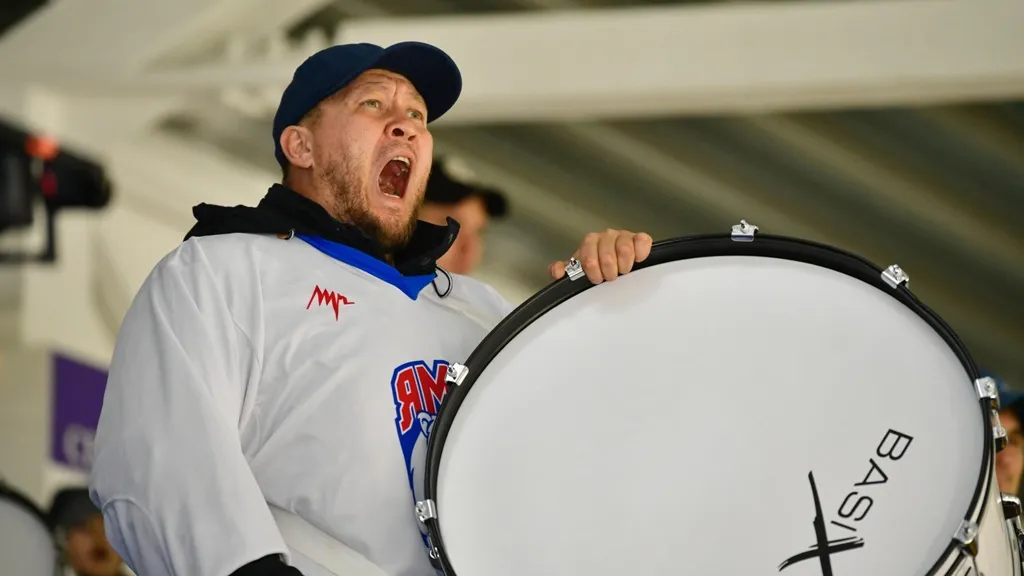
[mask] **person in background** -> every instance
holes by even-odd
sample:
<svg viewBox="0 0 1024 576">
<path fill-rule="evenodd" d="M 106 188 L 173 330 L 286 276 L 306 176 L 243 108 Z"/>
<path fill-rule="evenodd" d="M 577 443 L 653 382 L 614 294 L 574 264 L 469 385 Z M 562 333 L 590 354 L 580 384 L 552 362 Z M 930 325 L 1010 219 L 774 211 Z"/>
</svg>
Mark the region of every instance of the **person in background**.
<svg viewBox="0 0 1024 576">
<path fill-rule="evenodd" d="M 1016 495 L 1020 493 L 1021 483 L 1024 476 L 1024 435 L 1022 435 L 1022 422 L 1024 422 L 1024 392 L 1014 391 L 1002 380 L 995 377 L 1000 398 L 1000 410 L 999 415 L 1000 423 L 1007 433 L 1007 446 L 996 455 L 996 474 L 1000 492 Z"/>
<path fill-rule="evenodd" d="M 62 564 L 65 568 L 64 576 L 122 576 L 128 573 L 121 559 L 109 543 L 105 535 L 103 518 L 101 512 L 91 501 L 86 488 L 68 488 L 60 491 L 55 495 L 48 514 L 48 518 L 57 543 L 62 553 Z"/>
<path fill-rule="evenodd" d="M 438 262 L 440 267 L 450 272 L 465 275 L 472 274 L 482 259 L 484 250 L 484 235 L 490 222 L 505 217 L 508 211 L 506 197 L 497 190 L 473 184 L 474 175 L 456 158 L 444 157 L 435 159 L 428 181 L 423 205 L 420 210 L 420 219 L 435 224 L 444 225 L 448 216 L 454 219 L 460 224 L 459 234 L 451 248 Z"/>
</svg>

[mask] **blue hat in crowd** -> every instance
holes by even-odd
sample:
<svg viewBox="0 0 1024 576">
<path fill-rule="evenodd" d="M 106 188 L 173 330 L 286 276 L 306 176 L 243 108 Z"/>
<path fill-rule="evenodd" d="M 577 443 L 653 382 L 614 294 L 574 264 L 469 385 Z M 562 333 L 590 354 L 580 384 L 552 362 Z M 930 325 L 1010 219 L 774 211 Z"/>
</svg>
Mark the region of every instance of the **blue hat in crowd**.
<svg viewBox="0 0 1024 576">
<path fill-rule="evenodd" d="M 280 146 L 280 136 L 288 126 L 295 125 L 320 102 L 342 89 L 364 72 L 373 69 L 380 69 L 396 73 L 408 79 L 423 98 L 427 108 L 428 121 L 436 120 L 453 106 L 461 93 L 462 83 L 461 73 L 453 60 L 439 48 L 421 42 L 402 42 L 386 48 L 369 43 L 336 45 L 313 54 L 297 68 L 289 85 L 284 91 L 273 122 L 273 135 L 275 143 L 275 156 L 282 167 L 288 163 Z"/>
<path fill-rule="evenodd" d="M 1011 389 L 1009 385 L 1003 380 L 992 374 L 983 372 L 982 375 L 990 377 L 995 380 L 1000 400 L 1000 409 L 1011 409 L 1023 423 L 1024 421 L 1024 392 Z"/>
</svg>

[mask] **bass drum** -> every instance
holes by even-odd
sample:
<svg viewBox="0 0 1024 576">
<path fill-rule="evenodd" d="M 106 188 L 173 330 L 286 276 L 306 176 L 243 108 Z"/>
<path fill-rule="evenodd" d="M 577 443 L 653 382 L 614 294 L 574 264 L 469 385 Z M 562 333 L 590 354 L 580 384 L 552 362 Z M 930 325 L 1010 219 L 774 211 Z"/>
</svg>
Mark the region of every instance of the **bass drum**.
<svg viewBox="0 0 1024 576">
<path fill-rule="evenodd" d="M 24 496 L 0 481 L 0 573 L 21 576 L 53 576 L 60 574 L 59 554 L 44 514 L 30 501 Z"/>
<path fill-rule="evenodd" d="M 980 377 L 968 352 L 952 330 L 908 290 L 906 275 L 895 265 L 883 271 L 858 256 L 806 241 L 757 234 L 745 221 L 729 234 L 660 241 L 632 274 L 592 287 L 574 261 L 567 277 L 548 286 L 503 320 L 464 363 L 449 369 L 448 390 L 428 442 L 424 496 L 415 509 L 428 534 L 428 553 L 447 576 L 536 576 L 658 574 L 827 576 L 1020 575 L 1021 569 L 1017 540 L 1019 501 L 999 495 L 993 473 L 994 452 L 1006 441 L 995 413 L 998 401 L 993 381 Z"/>
</svg>

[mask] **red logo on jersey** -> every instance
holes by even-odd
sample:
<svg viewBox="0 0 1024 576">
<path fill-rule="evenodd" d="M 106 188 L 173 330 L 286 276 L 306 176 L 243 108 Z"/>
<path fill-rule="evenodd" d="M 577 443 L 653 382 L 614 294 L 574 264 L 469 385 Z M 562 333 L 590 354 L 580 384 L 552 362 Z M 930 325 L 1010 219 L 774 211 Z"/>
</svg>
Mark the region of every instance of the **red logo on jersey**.
<svg viewBox="0 0 1024 576">
<path fill-rule="evenodd" d="M 424 362 L 414 362 L 398 367 L 393 376 L 393 390 L 397 411 L 397 421 L 399 433 L 403 435 L 409 432 L 422 414 L 436 415 L 446 392 L 447 362 L 435 361 L 434 366 L 430 367 Z"/>
<path fill-rule="evenodd" d="M 327 302 L 333 309 L 337 321 L 339 317 L 339 309 L 340 305 L 350 305 L 354 303 L 341 294 L 328 290 L 323 290 L 317 284 L 306 307 L 307 311 L 311 306 L 315 299 L 318 305 L 322 307 Z"/>
</svg>

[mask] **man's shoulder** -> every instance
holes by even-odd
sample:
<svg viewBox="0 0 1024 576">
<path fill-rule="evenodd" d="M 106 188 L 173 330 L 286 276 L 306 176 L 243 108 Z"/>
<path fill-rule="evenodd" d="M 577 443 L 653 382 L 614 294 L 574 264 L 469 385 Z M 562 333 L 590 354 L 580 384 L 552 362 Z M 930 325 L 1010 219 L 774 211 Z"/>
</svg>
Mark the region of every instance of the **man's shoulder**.
<svg viewBox="0 0 1024 576">
<path fill-rule="evenodd" d="M 276 247 L 284 248 L 282 240 L 272 235 L 261 235 L 240 233 L 192 237 L 179 244 L 172 250 L 157 264 L 157 268 L 176 267 L 207 266 L 214 270 L 237 267 L 253 260 L 256 255 L 274 253 Z"/>
<path fill-rule="evenodd" d="M 500 319 L 509 313 L 514 307 L 503 295 L 491 285 L 473 277 L 457 274 L 451 274 L 451 290 L 450 297 L 463 301 L 473 306 L 484 310 Z"/>
</svg>

